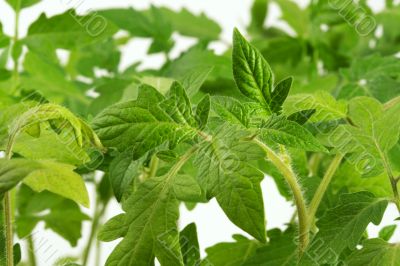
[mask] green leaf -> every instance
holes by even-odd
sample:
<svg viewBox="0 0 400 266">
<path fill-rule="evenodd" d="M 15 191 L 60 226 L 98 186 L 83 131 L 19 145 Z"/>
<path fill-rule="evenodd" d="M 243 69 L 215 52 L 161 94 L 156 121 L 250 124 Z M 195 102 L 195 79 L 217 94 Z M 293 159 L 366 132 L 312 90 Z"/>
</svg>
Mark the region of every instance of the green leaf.
<svg viewBox="0 0 400 266">
<path fill-rule="evenodd" d="M 23 184 L 18 190 L 16 199 L 16 203 L 18 211 L 16 222 L 16 231 L 19 237 L 23 238 L 32 233 L 38 223 L 41 221 L 45 222 L 46 228 L 50 229 L 69 241 L 72 246 L 76 246 L 78 241 L 81 237 L 82 222 L 90 218 L 81 211 L 78 205 L 72 201 L 46 191 L 39 193 L 35 192 Z"/>
<path fill-rule="evenodd" d="M 194 177 L 190 175 L 179 175 L 181 174 L 174 176 L 173 186 L 172 188 L 177 199 L 181 201 L 191 202 L 195 202 L 202 201 L 203 192 L 202 192 L 201 188 Z"/>
<path fill-rule="evenodd" d="M 83 104 L 87 102 L 88 98 L 82 94 L 82 93 L 76 85 L 68 80 L 65 72 L 58 63 L 52 61 L 44 58 L 32 52 L 28 52 L 23 63 L 24 68 L 27 73 L 21 77 L 21 83 L 24 88 L 33 90 L 37 89 L 47 98 L 60 103 L 66 99 L 74 99 L 80 103 Z"/>
<path fill-rule="evenodd" d="M 382 265 L 389 266 L 393 266 L 397 265 L 400 258 L 400 244 L 391 244 L 386 242 L 381 239 L 369 239 L 363 242 L 363 248 L 352 253 L 346 260 L 349 265 L 360 266 L 364 265 L 375 266 Z"/>
<path fill-rule="evenodd" d="M 89 197 L 83 178 L 73 171 L 75 167 L 70 165 L 49 161 L 38 161 L 42 166 L 41 168 L 27 175 L 23 182 L 37 192 L 41 192 L 45 190 L 52 192 L 61 196 L 72 200 L 88 208 L 89 206 Z"/>
<path fill-rule="evenodd" d="M 289 120 L 283 116 L 272 116 L 270 119 L 262 123 L 259 130 L 259 135 L 262 140 L 268 143 L 277 143 L 296 148 L 301 149 L 308 151 L 326 151 L 326 147 L 325 149 L 312 134 L 303 127 L 295 122 Z"/>
<path fill-rule="evenodd" d="M 305 124 L 315 113 L 317 111 L 314 109 L 307 109 L 309 110 L 304 110 L 296 112 L 290 115 L 287 119 L 291 121 L 293 121 L 301 125 Z"/>
<path fill-rule="evenodd" d="M 219 204 L 225 213 L 232 222 L 245 231 L 256 238 L 261 241 L 265 241 L 266 236 L 265 225 L 265 218 L 262 194 L 260 187 L 260 182 L 263 178 L 263 174 L 247 161 L 262 158 L 263 154 L 259 147 L 250 142 L 246 142 L 240 139 L 248 136 L 248 132 L 238 130 L 238 129 L 227 124 L 223 124 L 213 136 L 212 142 L 204 142 L 196 157 L 195 162 L 198 168 L 198 181 L 203 189 L 205 189 L 208 197 L 216 197 Z"/>
<path fill-rule="evenodd" d="M 193 127 L 196 127 L 197 123 L 194 117 L 190 100 L 181 84 L 177 82 L 173 82 L 171 86 L 168 96 L 168 98 L 160 103 L 160 106 L 176 123 Z"/>
<path fill-rule="evenodd" d="M 331 185 L 334 190 L 338 191 L 344 188 L 347 188 L 349 192 L 369 191 L 378 197 L 392 197 L 392 188 L 387 176 L 385 172 L 377 176 L 371 177 L 366 178 L 362 176 L 362 172 L 357 169 L 357 166 L 348 161 L 344 161 L 344 162 L 336 172 Z"/>
<path fill-rule="evenodd" d="M 297 254 L 296 249 L 295 235 L 296 231 L 293 227 L 290 227 L 283 232 L 278 229 L 273 229 L 268 231 L 268 235 L 270 240 L 267 245 L 257 248 L 249 258 L 245 262 L 243 265 L 248 266 L 285 266 L 296 265 Z"/>
<path fill-rule="evenodd" d="M 27 35 L 22 41 L 33 51 L 44 56 L 51 54 L 51 51 L 57 48 L 67 49 L 70 50 L 85 45 L 100 41 L 112 35 L 117 32 L 117 28 L 111 23 L 110 23 L 104 18 L 95 13 L 84 16 L 77 15 L 74 9 L 70 9 L 62 14 L 51 17 L 50 18 L 43 14 L 33 23 L 29 27 Z"/>
<path fill-rule="evenodd" d="M 110 164 L 109 169 L 109 177 L 112 188 L 115 196 L 118 201 L 122 201 L 121 200 L 126 190 L 130 191 L 129 187 L 133 186 L 133 181 L 139 174 L 139 170 L 143 169 L 143 162 L 145 158 L 143 157 L 137 160 L 133 160 L 132 152 L 128 150 L 120 154 L 113 159 Z"/>
<path fill-rule="evenodd" d="M 358 96 L 365 96 L 374 97 L 382 102 L 386 102 L 400 94 L 400 84 L 399 80 L 400 62 L 398 58 L 391 56 L 385 57 L 374 55 L 373 56 L 365 57 L 358 60 L 354 60 L 350 68 L 342 71 L 342 75 L 345 77 L 346 81 L 339 92 L 339 97 L 349 99 Z"/>
<path fill-rule="evenodd" d="M 42 0 L 6 0 L 6 2 L 15 10 L 13 11 L 19 12 L 21 9 L 29 7 L 40 2 Z"/>
<path fill-rule="evenodd" d="M 399 139 L 400 129 L 400 119 L 395 114 L 400 113 L 400 103 L 388 109 L 384 110 L 382 105 L 376 99 L 365 97 L 356 97 L 349 102 L 349 107 L 348 118 L 352 125 L 341 125 L 328 135 L 325 142 L 328 146 L 332 146 L 338 151 L 344 154 L 351 153 L 348 157 L 348 161 L 356 165 L 357 169 L 366 176 L 375 176 L 381 174 L 386 167 L 387 154 L 390 149 L 396 145 Z"/>
<path fill-rule="evenodd" d="M 251 21 L 249 27 L 250 30 L 258 30 L 263 29 L 264 24 L 268 11 L 269 0 L 254 0 L 251 9 Z"/>
<path fill-rule="evenodd" d="M 96 115 L 100 113 L 105 108 L 113 104 L 120 102 L 122 99 L 125 91 L 132 83 L 132 81 L 118 78 L 114 78 L 106 81 L 100 85 L 95 88 L 95 91 L 101 95 L 94 99 L 91 103 L 89 107 L 88 113 L 92 115 Z"/>
<path fill-rule="evenodd" d="M 142 183 L 132 195 L 124 204 L 123 207 L 127 212 L 125 218 L 114 218 L 112 223 L 108 223 L 102 233 L 103 237 L 105 234 L 104 230 L 113 232 L 119 236 L 122 231 L 115 230 L 117 221 L 120 227 L 128 227 L 123 239 L 116 247 L 107 260 L 106 265 L 148 265 L 152 262 L 155 255 L 162 265 L 183 265 L 183 258 L 179 246 L 177 244 L 179 240 L 179 234 L 176 223 L 179 216 L 179 202 L 175 197 L 171 187 L 173 182 L 171 172 L 166 175 L 161 177 L 151 178 Z M 115 238 L 107 233 L 106 240 Z"/>
<path fill-rule="evenodd" d="M 249 111 L 247 107 L 239 101 L 231 97 L 216 96 L 212 98 L 212 110 L 219 116 L 226 121 L 233 124 L 243 125 L 244 127 L 248 127 L 249 123 Z"/>
<path fill-rule="evenodd" d="M 214 246 L 210 247 L 206 249 L 207 257 L 203 260 L 201 265 L 206 265 L 223 266 L 227 265 L 232 266 L 241 266 L 247 259 L 251 257 L 255 254 L 256 250 L 260 245 L 257 241 L 251 240 L 243 236 L 239 235 L 233 235 L 235 242 L 227 242 L 219 243 Z"/>
<path fill-rule="evenodd" d="M 54 160 L 58 162 L 74 165 L 81 165 L 88 162 L 90 158 L 85 150 L 74 141 L 74 134 L 57 134 L 53 131 L 48 130 L 41 130 L 40 137 L 32 137 L 24 133 L 20 134 L 15 143 L 13 149 L 14 152 L 28 159 L 41 160 Z"/>
<path fill-rule="evenodd" d="M 116 239 L 124 237 L 127 233 L 129 227 L 125 222 L 126 218 L 126 214 L 120 214 L 115 216 L 106 222 L 102 227 L 98 234 L 98 238 L 100 241 L 107 242 L 116 240 Z M 121 225 L 125 225 L 126 226 L 121 226 Z"/>
<path fill-rule="evenodd" d="M 272 112 L 277 113 L 281 112 L 282 106 L 288 95 L 291 87 L 292 85 L 293 79 L 294 78 L 290 77 L 284 80 L 283 80 L 277 84 L 272 92 L 270 103 L 270 107 Z"/>
<path fill-rule="evenodd" d="M 270 67 L 267 62 L 256 48 L 253 47 L 240 33 L 237 29 L 234 29 L 233 42 L 232 63 L 234 78 L 239 90 L 246 96 L 260 103 L 265 109 L 270 110 L 268 104 L 271 99 L 271 93 L 273 86 L 273 75 Z"/>
<path fill-rule="evenodd" d="M 325 215 L 316 223 L 319 230 L 303 257 L 301 262 L 305 262 L 313 261 L 319 265 L 326 263 L 335 263 L 342 251 L 346 248 L 355 249 L 368 225 L 370 223 L 377 225 L 381 222 L 384 213 L 388 204 L 387 200 L 374 197 L 374 195 L 368 192 L 357 192 L 359 193 L 347 194 L 342 195 L 337 205 L 333 208 L 327 211 Z M 328 254 L 325 256 L 320 256 L 320 254 Z"/>
<path fill-rule="evenodd" d="M 73 50 L 71 52 L 66 68 L 68 72 L 71 76 L 75 77 L 80 74 L 88 77 L 95 78 L 95 69 L 98 68 L 105 70 L 109 72 L 114 73 L 118 72 L 118 67 L 120 60 L 121 54 L 118 48 L 116 41 L 110 38 L 104 40 L 100 40 L 86 45 L 81 47 L 80 46 Z"/>
<path fill-rule="evenodd" d="M 1 23 L 0 24 L 0 48 L 6 47 L 8 46 L 10 42 L 10 38 L 4 34 L 3 29 L 3 27 Z M 5 55 L 1 54 L 0 57 L 0 65 L 3 69 L 5 66 L 6 65 L 2 63 L 2 57 Z M 6 55 L 7 57 L 7 50 L 9 49 L 5 49 Z"/>
<path fill-rule="evenodd" d="M 383 227 L 379 232 L 379 238 L 380 238 L 388 242 L 393 235 L 397 227 L 397 225 L 390 225 Z"/>
<path fill-rule="evenodd" d="M 163 105 L 169 107 L 170 104 L 175 105 L 175 110 L 168 109 L 169 114 L 158 106 L 162 100 L 163 96 L 158 93 L 154 88 L 143 85 L 137 100 L 121 103 L 111 106 L 99 114 L 93 121 L 93 126 L 103 143 L 108 147 L 114 147 L 122 152 L 126 150 L 132 151 L 133 159 L 138 159 L 146 152 L 168 141 L 176 143 L 189 136 L 195 134 L 195 129 L 187 123 L 192 123 L 193 117 L 190 117 L 191 112 L 184 96 L 177 91 L 175 96 L 173 94 L 171 99 L 178 100 L 184 99 L 185 102 L 178 103 L 167 100 Z"/>
<path fill-rule="evenodd" d="M 181 82 L 182 86 L 186 89 L 187 94 L 191 97 L 195 95 L 200 89 L 204 83 L 207 79 L 214 68 L 215 67 L 209 66 L 198 66 L 189 70 L 181 76 L 174 76 L 177 80 Z"/>
<path fill-rule="evenodd" d="M 15 186 L 21 181 L 32 173 L 39 169 L 43 168 L 43 165 L 35 161 L 24 159 L 17 158 L 19 159 L 9 159 L 11 160 L 4 159 L 0 159 L 0 197 L 6 192 L 11 189 Z"/>
<path fill-rule="evenodd" d="M 144 11 L 138 11 L 131 8 L 123 9 L 111 9 L 98 11 L 95 13 L 107 19 L 112 24 L 114 24 L 120 28 L 129 32 L 133 37 L 142 37 L 153 38 L 153 41 L 149 50 L 149 53 L 168 51 L 173 44 L 171 39 L 172 29 L 171 22 L 161 10 L 153 6 L 149 9 Z"/>
<path fill-rule="evenodd" d="M 196 107 L 195 118 L 199 127 L 200 130 L 204 129 L 207 124 L 211 106 L 210 97 L 207 93 L 198 104 Z"/>
<path fill-rule="evenodd" d="M 200 39 L 207 40 L 217 40 L 221 32 L 221 27 L 215 22 L 207 17 L 202 13 L 198 15 L 195 15 L 183 7 L 180 11 L 173 11 L 169 9 L 165 8 L 160 9 L 164 15 L 167 21 L 171 23 L 173 29 L 177 31 L 181 34 L 187 36 L 191 36 L 196 37 Z"/>
<path fill-rule="evenodd" d="M 191 223 L 186 226 L 180 233 L 180 240 L 181 252 L 183 256 L 183 261 L 185 266 L 194 266 L 199 265 L 200 259 L 200 251 L 197 234 L 197 231 L 195 223 Z"/>
<path fill-rule="evenodd" d="M 18 135 L 23 131 L 30 128 L 33 124 L 48 122 L 53 123 L 54 130 L 59 134 L 67 132 L 67 134 L 72 134 L 73 138 L 69 141 L 76 141 L 76 142 L 80 148 L 85 144 L 90 144 L 102 149 L 100 141 L 97 136 L 89 126 L 84 121 L 77 117 L 70 111 L 66 108 L 55 104 L 45 103 L 47 104 L 41 104 L 28 109 L 28 110 L 20 115 L 10 124 L 8 145 L 13 145 Z"/>
<path fill-rule="evenodd" d="M 295 1 L 289 0 L 274 0 L 279 6 L 282 12 L 282 18 L 285 22 L 289 24 L 291 28 L 295 31 L 298 36 L 307 36 L 309 29 L 309 18 L 308 9 L 302 9 Z M 297 16 L 293 16 L 293 14 L 297 14 Z"/>
<path fill-rule="evenodd" d="M 289 115 L 303 110 L 312 109 L 316 110 L 315 114 L 310 118 L 310 122 L 317 122 L 335 120 L 345 118 L 347 114 L 347 107 L 345 101 L 336 101 L 335 98 L 328 93 L 323 91 L 319 91 L 313 94 L 296 94 L 288 97 L 283 106 L 284 113 Z"/>
</svg>

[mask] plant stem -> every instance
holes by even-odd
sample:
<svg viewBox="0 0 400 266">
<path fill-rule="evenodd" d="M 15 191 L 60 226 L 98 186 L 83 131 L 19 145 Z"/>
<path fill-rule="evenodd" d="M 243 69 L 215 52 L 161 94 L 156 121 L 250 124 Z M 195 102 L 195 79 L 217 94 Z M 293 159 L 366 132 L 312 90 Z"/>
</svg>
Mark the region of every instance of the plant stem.
<svg viewBox="0 0 400 266">
<path fill-rule="evenodd" d="M 82 265 L 85 266 L 87 265 L 93 241 L 97 232 L 101 217 L 103 216 L 106 210 L 107 204 L 103 204 L 101 209 L 100 210 L 100 206 L 97 202 L 96 204 L 95 213 L 93 219 L 91 230 L 87 244 L 83 254 L 83 260 Z"/>
<path fill-rule="evenodd" d="M 278 169 L 283 175 L 285 179 L 292 191 L 297 210 L 298 219 L 299 227 L 299 255 L 301 256 L 305 249 L 308 245 L 309 241 L 308 219 L 307 208 L 301 188 L 298 183 L 296 175 L 293 170 L 290 164 L 278 155 L 270 148 L 258 139 L 254 138 L 253 141 L 263 149 L 266 153 L 267 157 Z"/>
<path fill-rule="evenodd" d="M 36 266 L 36 261 L 35 252 L 34 243 L 31 235 L 30 235 L 27 237 L 28 251 L 29 265 L 32 266 Z"/>
<path fill-rule="evenodd" d="M 400 215 L 400 197 L 397 185 L 398 182 L 394 176 L 392 169 L 390 165 L 387 157 L 385 153 L 380 149 L 378 144 L 376 143 L 375 142 L 376 147 L 377 147 L 381 158 L 383 162 L 384 167 L 391 184 L 392 189 L 394 198 L 394 202 L 398 210 L 398 211 Z"/>
<path fill-rule="evenodd" d="M 343 154 L 337 154 L 332 161 L 319 185 L 309 206 L 309 221 L 310 223 L 309 228 L 311 228 L 311 223 L 313 223 L 315 216 L 316 213 L 324 195 L 333 177 L 343 158 Z"/>
<path fill-rule="evenodd" d="M 384 110 L 387 110 L 400 103 L 400 96 L 398 96 L 394 98 L 384 104 Z"/>
<path fill-rule="evenodd" d="M 155 154 L 154 154 L 151 159 L 150 164 L 148 178 L 150 178 L 155 177 L 158 169 L 159 159 Z"/>
<path fill-rule="evenodd" d="M 9 266 L 13 266 L 14 264 L 13 259 L 13 236 L 12 221 L 11 200 L 11 195 L 10 191 L 6 191 L 4 197 L 4 220 L 6 235 L 6 265 Z"/>
<path fill-rule="evenodd" d="M 6 249 L 6 265 L 9 266 L 13 266 L 14 264 L 13 247 L 13 238 L 12 217 L 12 212 L 11 193 L 10 191 L 6 191 L 4 195 L 3 203 L 4 209 L 4 223 L 5 227 Z M 7 149 L 6 154 L 6 159 L 10 161 L 12 154 L 11 150 Z"/>
<path fill-rule="evenodd" d="M 19 7 L 15 12 L 15 23 L 13 41 L 13 49 L 15 49 L 15 47 L 18 41 L 19 37 L 19 22 L 20 12 Z M 14 59 L 13 72 L 13 92 L 17 89 L 19 81 L 19 73 L 18 58 L 12 58 Z M 10 52 L 13 54 L 13 51 Z"/>
</svg>

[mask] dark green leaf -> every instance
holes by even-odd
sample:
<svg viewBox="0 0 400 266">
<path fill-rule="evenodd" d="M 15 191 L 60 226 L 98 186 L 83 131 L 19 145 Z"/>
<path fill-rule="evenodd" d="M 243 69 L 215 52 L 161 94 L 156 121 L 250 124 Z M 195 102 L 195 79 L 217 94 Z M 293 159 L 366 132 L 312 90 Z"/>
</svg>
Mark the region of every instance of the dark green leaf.
<svg viewBox="0 0 400 266">
<path fill-rule="evenodd" d="M 232 64 L 234 77 L 237 85 L 241 92 L 248 97 L 260 103 L 265 109 L 270 110 L 268 104 L 271 99 L 271 95 L 273 84 L 273 75 L 270 67 L 267 62 L 256 48 L 253 47 L 240 33 L 236 28 L 234 31 L 233 41 Z"/>
</svg>

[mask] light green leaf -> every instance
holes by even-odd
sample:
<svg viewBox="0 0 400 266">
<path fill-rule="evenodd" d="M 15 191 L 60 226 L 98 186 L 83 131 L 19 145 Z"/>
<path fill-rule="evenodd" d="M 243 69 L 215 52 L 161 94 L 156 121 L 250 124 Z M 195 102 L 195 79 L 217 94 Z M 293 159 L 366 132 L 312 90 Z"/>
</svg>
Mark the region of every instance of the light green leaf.
<svg viewBox="0 0 400 266">
<path fill-rule="evenodd" d="M 72 200 L 86 207 L 89 207 L 89 197 L 83 178 L 73 171 L 75 167 L 70 165 L 49 161 L 38 161 L 42 166 L 41 168 L 30 173 L 23 181 L 23 182 L 37 192 L 41 192 L 46 190 Z"/>
<path fill-rule="evenodd" d="M 366 265 L 371 266 L 378 266 L 382 265 L 389 266 L 393 266 L 397 265 L 400 260 L 400 244 L 391 244 L 386 242 L 381 239 L 369 239 L 363 242 L 363 248 L 352 253 L 346 260 L 348 265 L 357 266 L 362 266 Z"/>
<path fill-rule="evenodd" d="M 273 86 L 273 76 L 272 71 L 267 62 L 256 48 L 253 47 L 240 33 L 236 28 L 234 31 L 233 42 L 232 63 L 234 78 L 238 87 L 243 94 L 252 99 L 260 103 L 265 109 L 270 110 L 268 104 L 271 98 L 271 93 Z"/>
<path fill-rule="evenodd" d="M 59 162 L 74 165 L 81 165 L 88 162 L 90 159 L 88 155 L 84 149 L 78 145 L 75 141 L 70 141 L 74 139 L 74 134 L 56 134 L 55 132 L 48 130 L 41 130 L 40 137 L 35 138 L 23 133 L 18 138 L 14 145 L 13 150 L 14 152 L 19 154 L 28 159 L 41 160 L 55 160 Z"/>
<path fill-rule="evenodd" d="M 28 110 L 17 117 L 9 126 L 9 135 L 8 146 L 12 147 L 18 135 L 23 131 L 30 128 L 34 124 L 48 122 L 52 123 L 54 129 L 59 135 L 63 132 L 74 137 L 69 141 L 76 141 L 79 147 L 82 147 L 84 143 L 93 145 L 99 148 L 103 148 L 97 136 L 89 126 L 84 121 L 77 117 L 70 111 L 66 108 L 55 104 L 45 103 L 47 104 L 41 104 L 28 109 Z"/>
<path fill-rule="evenodd" d="M 208 197 L 215 197 L 229 219 L 240 228 L 261 241 L 265 241 L 266 236 L 265 225 L 265 219 L 262 194 L 260 187 L 260 183 L 263 178 L 262 172 L 250 165 L 249 160 L 254 160 L 257 158 L 262 158 L 262 152 L 257 146 L 250 142 L 240 140 L 249 134 L 248 133 L 223 123 L 214 136 L 212 141 L 203 143 L 196 157 L 195 162 L 198 168 L 198 180 L 202 188 L 206 190 Z"/>
<path fill-rule="evenodd" d="M 328 93 L 323 91 L 319 91 L 313 94 L 296 94 L 288 97 L 284 104 L 283 108 L 285 114 L 289 115 L 296 112 L 308 109 L 315 109 L 316 111 L 314 115 L 310 118 L 310 122 L 317 122 L 335 120 L 345 118 L 347 114 L 347 107 L 345 101 L 336 101 L 335 98 Z"/>
<path fill-rule="evenodd" d="M 327 135 L 325 141 L 326 145 L 333 147 L 339 152 L 344 154 L 351 153 L 348 157 L 349 161 L 356 165 L 357 169 L 366 176 L 375 176 L 380 174 L 385 168 L 389 167 L 385 161 L 387 161 L 387 154 L 390 149 L 395 146 L 399 139 L 400 129 L 400 120 L 397 115 L 400 111 L 400 103 L 388 109 L 384 110 L 382 105 L 376 99 L 365 97 L 356 97 L 349 102 L 349 107 L 348 118 L 352 125 L 341 125 L 334 130 L 331 134 Z"/>
<path fill-rule="evenodd" d="M 327 211 L 325 215 L 316 223 L 319 230 L 303 257 L 301 263 L 312 261 L 318 265 L 326 263 L 335 263 L 342 251 L 346 248 L 355 249 L 367 227 L 371 222 L 376 225 L 380 223 L 384 213 L 388 204 L 387 200 L 374 197 L 374 195 L 368 192 L 357 192 L 359 193 L 347 194 L 342 195 L 337 205 L 333 208 Z M 325 256 L 319 256 L 319 254 L 329 254 Z M 323 245 L 317 244 L 322 242 Z"/>
</svg>

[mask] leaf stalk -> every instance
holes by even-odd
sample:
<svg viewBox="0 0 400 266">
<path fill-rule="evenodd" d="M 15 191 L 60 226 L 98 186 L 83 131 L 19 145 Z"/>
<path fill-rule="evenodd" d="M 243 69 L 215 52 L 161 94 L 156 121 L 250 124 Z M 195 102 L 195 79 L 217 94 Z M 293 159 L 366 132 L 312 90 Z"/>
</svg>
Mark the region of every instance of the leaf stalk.
<svg viewBox="0 0 400 266">
<path fill-rule="evenodd" d="M 329 185 L 333 177 L 343 158 L 343 154 L 337 154 L 332 161 L 327 170 L 317 189 L 311 202 L 309 206 L 309 228 L 311 228 L 313 221 L 314 223 L 315 215 Z"/>
</svg>

